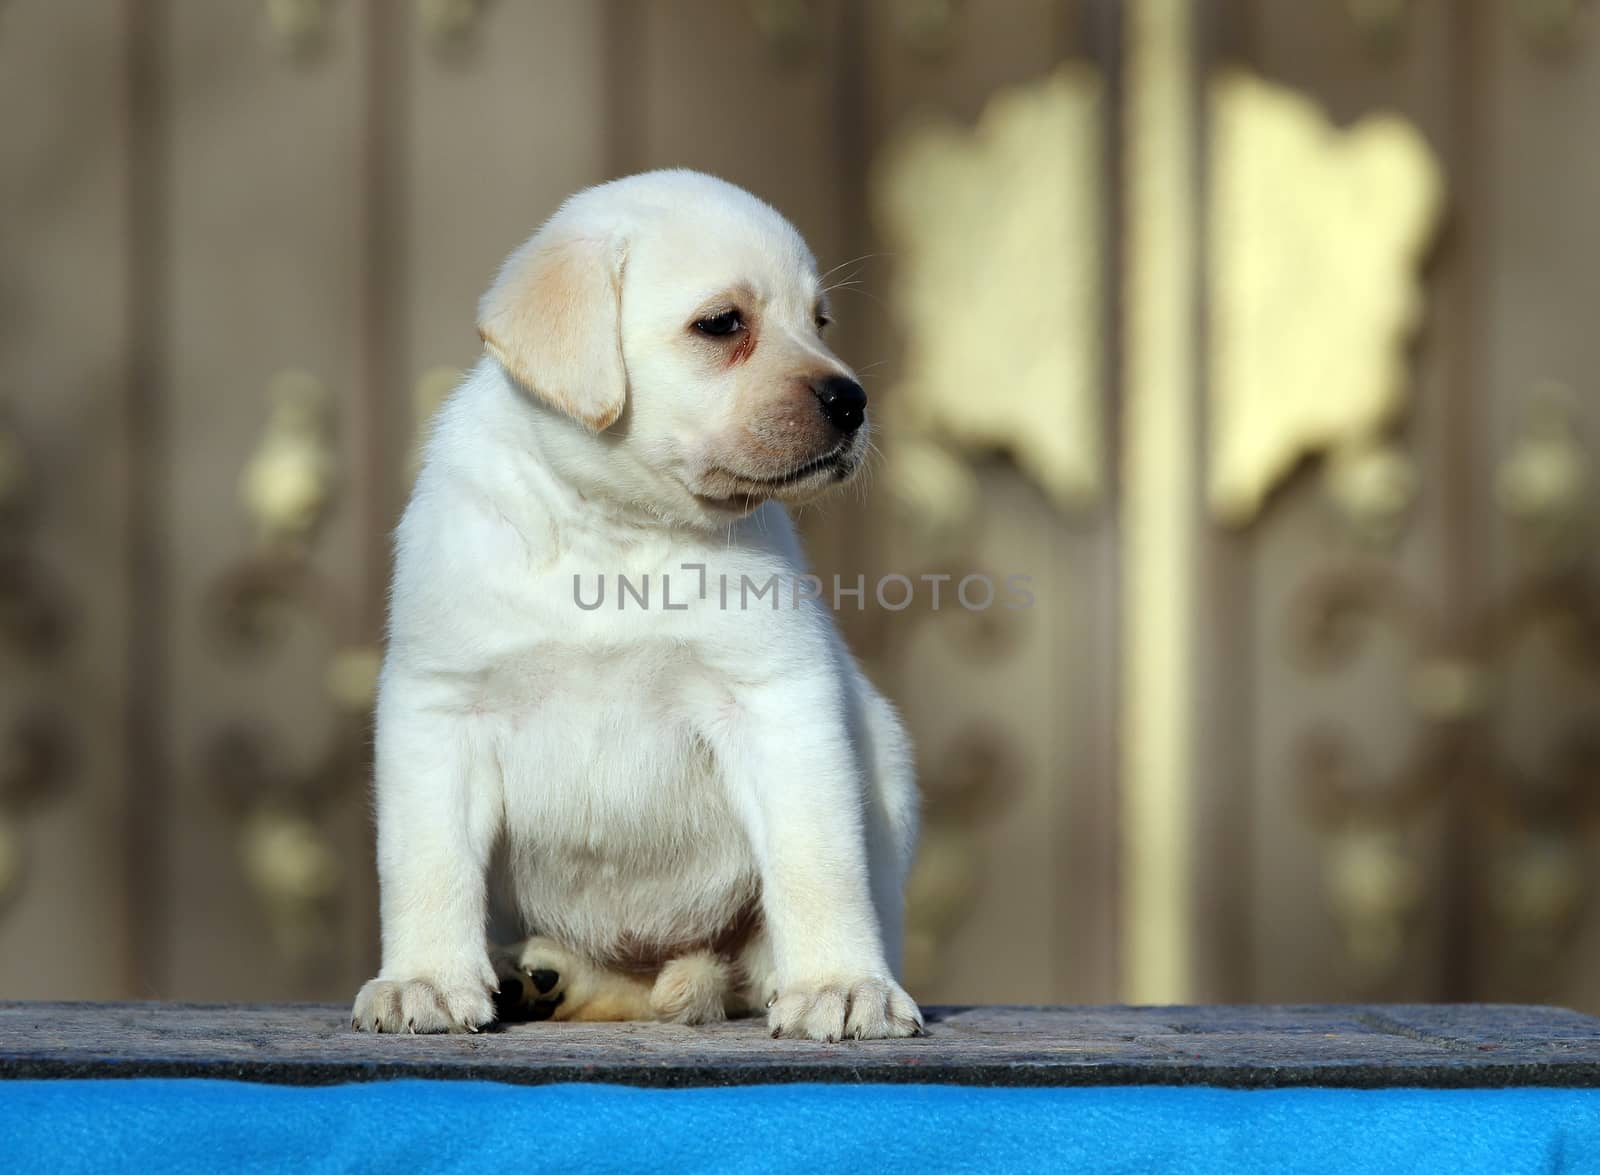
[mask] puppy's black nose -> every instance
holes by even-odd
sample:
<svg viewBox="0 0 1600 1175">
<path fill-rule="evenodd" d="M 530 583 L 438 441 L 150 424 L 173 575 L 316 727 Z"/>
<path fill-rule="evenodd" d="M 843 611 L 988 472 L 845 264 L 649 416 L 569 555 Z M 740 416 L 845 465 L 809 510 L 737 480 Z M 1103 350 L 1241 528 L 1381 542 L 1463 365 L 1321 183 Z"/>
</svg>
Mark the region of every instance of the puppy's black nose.
<svg viewBox="0 0 1600 1175">
<path fill-rule="evenodd" d="M 863 423 L 867 401 L 866 393 L 858 383 L 851 379 L 841 376 L 829 376 L 811 385 L 826 418 L 835 428 L 846 434 L 855 432 Z"/>
</svg>

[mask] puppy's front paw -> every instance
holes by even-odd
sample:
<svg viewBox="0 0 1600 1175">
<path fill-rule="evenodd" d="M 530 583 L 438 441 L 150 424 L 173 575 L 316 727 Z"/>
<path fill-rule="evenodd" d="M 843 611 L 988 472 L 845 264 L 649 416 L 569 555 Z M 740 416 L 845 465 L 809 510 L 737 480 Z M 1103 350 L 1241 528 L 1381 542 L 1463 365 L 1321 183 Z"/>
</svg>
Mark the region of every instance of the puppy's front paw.
<svg viewBox="0 0 1600 1175">
<path fill-rule="evenodd" d="M 859 1040 L 905 1037 L 920 1034 L 924 1025 L 916 1003 L 895 982 L 881 977 L 793 985 L 782 991 L 769 1009 L 768 1022 L 773 1037 L 795 1037 L 832 1042 L 847 1036 Z"/>
<path fill-rule="evenodd" d="M 390 980 L 380 978 L 369 981 L 357 995 L 352 1013 L 352 1027 L 362 1031 L 385 1033 L 420 1033 L 473 1032 L 496 1019 L 491 993 L 479 985 L 467 984 L 448 985 L 424 979 Z"/>
</svg>

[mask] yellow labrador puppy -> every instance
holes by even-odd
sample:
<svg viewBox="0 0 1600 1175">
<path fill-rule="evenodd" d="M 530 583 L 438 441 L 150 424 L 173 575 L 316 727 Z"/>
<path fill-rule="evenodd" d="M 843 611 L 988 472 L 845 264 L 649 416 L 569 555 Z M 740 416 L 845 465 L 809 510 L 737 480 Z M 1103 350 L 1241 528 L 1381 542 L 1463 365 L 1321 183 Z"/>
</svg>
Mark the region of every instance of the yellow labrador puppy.
<svg viewBox="0 0 1600 1175">
<path fill-rule="evenodd" d="M 765 1006 L 772 1034 L 826 1040 L 914 1035 L 922 1015 L 897 981 L 904 882 L 916 842 L 917 802 L 910 750 L 900 721 L 855 665 L 805 568 L 784 504 L 805 502 L 852 477 L 868 453 L 865 393 L 821 337 L 829 311 L 813 257 L 796 230 L 768 205 L 724 181 L 680 169 L 633 176 L 578 193 L 509 259 L 479 308 L 486 356 L 441 410 L 398 535 L 388 646 L 377 705 L 376 778 L 383 968 L 355 999 L 354 1025 L 378 1032 L 473 1030 L 496 1018 L 495 993 L 557 1018 L 705 1021 Z M 492 903 L 502 900 L 532 939 L 492 955 L 486 937 Z"/>
</svg>

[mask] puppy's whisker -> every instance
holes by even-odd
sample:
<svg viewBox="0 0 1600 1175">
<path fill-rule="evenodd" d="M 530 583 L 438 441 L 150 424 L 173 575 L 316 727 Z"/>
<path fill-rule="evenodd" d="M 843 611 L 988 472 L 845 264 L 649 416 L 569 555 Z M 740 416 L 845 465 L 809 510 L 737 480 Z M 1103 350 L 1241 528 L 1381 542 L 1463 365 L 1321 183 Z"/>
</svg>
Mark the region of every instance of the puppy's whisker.
<svg viewBox="0 0 1600 1175">
<path fill-rule="evenodd" d="M 888 305 L 884 300 L 869 290 L 864 288 L 846 285 L 839 287 L 842 290 L 859 294 L 872 300 L 879 305 L 887 309 Z"/>
<path fill-rule="evenodd" d="M 828 284 L 823 291 L 824 294 L 830 293 L 836 290 L 858 288 L 862 283 L 862 276 L 859 271 L 850 273 L 850 274 L 836 282 Z"/>
<path fill-rule="evenodd" d="M 818 275 L 819 284 L 824 283 L 835 274 L 848 267 L 859 264 L 867 260 L 871 259 L 871 255 L 863 255 L 844 260 Z"/>
<path fill-rule="evenodd" d="M 866 452 L 856 482 L 856 491 L 859 501 L 864 502 L 875 477 L 878 463 L 884 459 L 883 452 L 876 443 L 869 439 L 866 443 Z"/>
<path fill-rule="evenodd" d="M 849 266 L 860 264 L 864 262 L 892 256 L 890 252 L 879 252 L 864 254 L 841 262 L 819 276 L 819 282 L 824 282 L 835 273 Z"/>
</svg>

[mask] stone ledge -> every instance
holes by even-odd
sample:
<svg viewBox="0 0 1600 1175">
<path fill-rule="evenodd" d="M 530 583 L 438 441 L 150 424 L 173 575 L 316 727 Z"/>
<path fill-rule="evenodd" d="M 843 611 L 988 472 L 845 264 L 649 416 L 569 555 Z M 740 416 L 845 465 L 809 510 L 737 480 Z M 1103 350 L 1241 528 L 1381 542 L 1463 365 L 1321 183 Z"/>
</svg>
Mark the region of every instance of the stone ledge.
<svg viewBox="0 0 1600 1175">
<path fill-rule="evenodd" d="M 994 1086 L 1203 1085 L 1254 1088 L 1305 1086 L 1476 1088 L 1510 1086 L 1600 1087 L 1600 1020 L 1557 1008 L 1491 1005 L 1112 1007 L 948 1007 L 927 1009 L 929 1035 L 911 1040 L 829 1044 L 771 1039 L 758 1019 L 699 1028 L 652 1024 L 517 1024 L 464 1036 L 372 1036 L 351 1031 L 345 1006 L 139 1003 L 0 1003 L 0 1078 L 204 1077 L 299 1085 L 410 1078 L 491 1080 L 514 1083 L 603 1082 L 652 1087 L 788 1083 L 927 1083 Z"/>
</svg>

